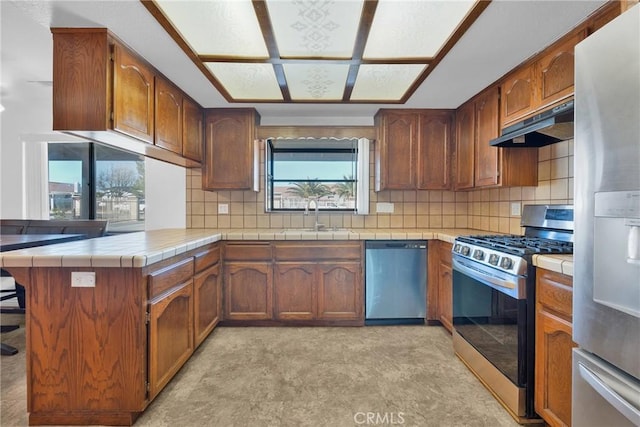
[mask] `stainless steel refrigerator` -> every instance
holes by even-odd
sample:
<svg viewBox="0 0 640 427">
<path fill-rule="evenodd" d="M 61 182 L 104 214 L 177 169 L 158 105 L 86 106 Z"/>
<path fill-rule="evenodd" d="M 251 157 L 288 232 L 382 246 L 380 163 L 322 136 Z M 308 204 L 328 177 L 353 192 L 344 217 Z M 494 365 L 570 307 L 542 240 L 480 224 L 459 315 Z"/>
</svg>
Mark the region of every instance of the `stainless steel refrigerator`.
<svg viewBox="0 0 640 427">
<path fill-rule="evenodd" d="M 573 354 L 572 422 L 574 426 L 627 426 L 640 425 L 640 5 L 636 5 L 577 45 L 575 49 L 575 195 L 573 338 L 578 345 Z"/>
</svg>

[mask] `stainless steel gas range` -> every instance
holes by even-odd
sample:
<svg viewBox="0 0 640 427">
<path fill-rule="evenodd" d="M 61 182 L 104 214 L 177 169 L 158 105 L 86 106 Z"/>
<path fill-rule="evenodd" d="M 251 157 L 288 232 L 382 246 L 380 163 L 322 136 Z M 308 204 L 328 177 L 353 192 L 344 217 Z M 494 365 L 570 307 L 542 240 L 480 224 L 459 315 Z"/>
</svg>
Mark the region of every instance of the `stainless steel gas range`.
<svg viewBox="0 0 640 427">
<path fill-rule="evenodd" d="M 573 252 L 573 207 L 566 205 L 525 205 L 520 223 L 525 229 L 525 235 L 496 235 L 462 236 L 455 240 L 452 252 L 453 276 L 453 341 L 456 354 L 492 392 L 515 419 L 522 423 L 528 423 L 537 418 L 533 405 L 534 389 L 535 291 L 535 268 L 532 262 L 534 254 L 569 254 Z"/>
</svg>

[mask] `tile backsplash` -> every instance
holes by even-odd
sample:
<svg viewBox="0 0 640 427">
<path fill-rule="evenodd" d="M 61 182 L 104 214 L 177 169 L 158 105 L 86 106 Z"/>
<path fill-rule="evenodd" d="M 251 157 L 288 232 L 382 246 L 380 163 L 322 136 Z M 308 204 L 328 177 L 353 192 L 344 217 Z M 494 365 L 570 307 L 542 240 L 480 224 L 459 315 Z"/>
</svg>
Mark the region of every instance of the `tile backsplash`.
<svg viewBox="0 0 640 427">
<path fill-rule="evenodd" d="M 462 191 L 370 191 L 370 215 L 357 215 L 341 213 L 320 213 L 320 222 L 328 226 L 361 229 L 471 228 L 493 232 L 521 234 L 520 215 L 522 204 L 573 204 L 573 139 L 539 148 L 538 177 L 538 187 L 517 187 Z M 298 212 L 286 213 L 265 213 L 264 188 L 259 192 L 249 191 L 202 191 L 202 178 L 200 169 L 187 169 L 186 207 L 188 228 L 253 229 L 309 228 L 313 226 L 314 215 L 305 216 Z M 394 213 L 376 213 L 376 204 L 381 202 L 393 203 Z M 229 205 L 229 214 L 218 214 L 218 203 Z M 264 187 L 264 161 L 261 157 L 260 184 Z M 369 184 L 373 188 L 373 164 Z"/>
</svg>

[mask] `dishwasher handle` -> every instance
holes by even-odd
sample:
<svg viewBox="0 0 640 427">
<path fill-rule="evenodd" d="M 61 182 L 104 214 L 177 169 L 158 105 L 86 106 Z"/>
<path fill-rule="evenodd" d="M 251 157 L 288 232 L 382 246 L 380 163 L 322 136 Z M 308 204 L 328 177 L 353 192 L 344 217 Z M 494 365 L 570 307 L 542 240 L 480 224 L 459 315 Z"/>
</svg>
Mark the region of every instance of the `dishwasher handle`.
<svg viewBox="0 0 640 427">
<path fill-rule="evenodd" d="M 375 241 L 367 241 L 364 247 L 368 250 L 391 249 L 427 249 L 427 241 L 404 241 L 400 240 L 394 241 L 379 241 L 381 240 Z"/>
</svg>

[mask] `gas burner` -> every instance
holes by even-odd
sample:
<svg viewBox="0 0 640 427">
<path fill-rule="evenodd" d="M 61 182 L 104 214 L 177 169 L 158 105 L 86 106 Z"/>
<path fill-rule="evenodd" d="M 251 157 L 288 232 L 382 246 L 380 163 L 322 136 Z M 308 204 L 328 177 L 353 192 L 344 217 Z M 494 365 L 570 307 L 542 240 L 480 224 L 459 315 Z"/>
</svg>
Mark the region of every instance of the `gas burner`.
<svg viewBox="0 0 640 427">
<path fill-rule="evenodd" d="M 477 246 L 493 249 L 515 255 L 521 256 L 537 254 L 569 254 L 573 253 L 573 243 L 569 242 L 538 237 L 511 235 L 480 235 L 476 236 L 462 236 L 457 239 L 459 241 L 473 244 Z"/>
</svg>

